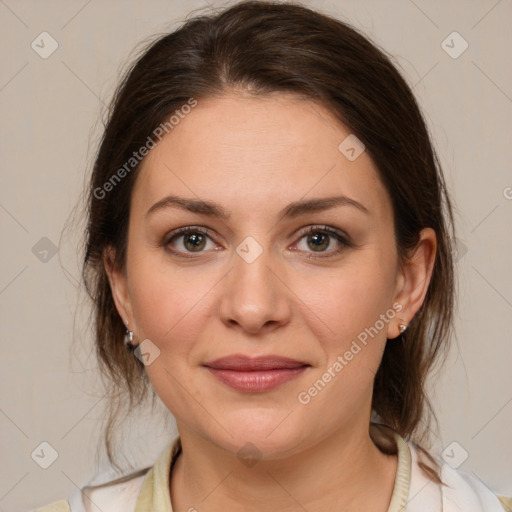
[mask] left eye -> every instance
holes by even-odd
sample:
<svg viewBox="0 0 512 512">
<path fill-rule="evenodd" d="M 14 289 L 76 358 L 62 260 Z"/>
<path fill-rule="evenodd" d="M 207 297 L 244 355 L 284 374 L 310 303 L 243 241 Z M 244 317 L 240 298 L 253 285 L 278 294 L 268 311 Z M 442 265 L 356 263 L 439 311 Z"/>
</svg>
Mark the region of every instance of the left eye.
<svg viewBox="0 0 512 512">
<path fill-rule="evenodd" d="M 326 227 L 318 228 L 320 227 L 310 227 L 300 238 L 300 240 L 305 239 L 306 247 L 307 245 L 306 251 L 310 248 L 312 248 L 314 253 L 323 253 L 328 252 L 327 256 L 307 256 L 310 258 L 331 256 L 339 253 L 344 247 L 349 245 L 345 237 L 340 233 Z M 332 245 L 331 240 L 335 239 L 340 248 L 329 251 L 326 250 Z"/>
</svg>

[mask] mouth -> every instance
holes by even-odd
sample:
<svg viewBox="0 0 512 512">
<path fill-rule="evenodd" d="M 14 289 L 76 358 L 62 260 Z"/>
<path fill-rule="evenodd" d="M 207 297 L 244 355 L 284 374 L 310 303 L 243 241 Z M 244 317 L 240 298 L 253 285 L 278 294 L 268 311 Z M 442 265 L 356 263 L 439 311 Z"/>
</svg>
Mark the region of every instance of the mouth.
<svg viewBox="0 0 512 512">
<path fill-rule="evenodd" d="M 307 363 L 285 357 L 272 355 L 254 358 L 242 355 L 232 355 L 202 364 L 210 371 L 210 373 L 223 383 L 234 389 L 245 392 L 264 392 L 275 388 L 297 377 L 311 366 Z"/>
</svg>

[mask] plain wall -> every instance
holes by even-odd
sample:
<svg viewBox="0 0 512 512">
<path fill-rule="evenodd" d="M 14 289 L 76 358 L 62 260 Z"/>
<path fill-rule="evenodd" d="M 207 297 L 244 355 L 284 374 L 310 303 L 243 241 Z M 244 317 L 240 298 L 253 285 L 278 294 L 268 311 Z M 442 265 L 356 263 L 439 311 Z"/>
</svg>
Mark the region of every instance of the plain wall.
<svg viewBox="0 0 512 512">
<path fill-rule="evenodd" d="M 100 115 L 137 44 L 150 36 L 174 29 L 190 10 L 206 5 L 206 1 L 48 1 L 6 0 L 0 3 L 2 69 L 0 73 L 1 135 L 1 165 L 0 210 L 1 233 L 0 304 L 2 347 L 2 383 L 0 401 L 0 510 L 21 511 L 67 497 L 97 472 L 95 452 L 104 401 L 96 389 L 97 375 L 87 312 L 82 309 L 76 287 L 80 273 L 76 244 L 82 233 L 78 230 L 61 238 L 62 230 L 81 194 L 101 130 Z M 441 429 L 437 441 L 440 451 L 455 441 L 470 455 L 460 467 L 475 474 L 496 492 L 512 496 L 512 345 L 511 341 L 512 285 L 511 273 L 512 153 L 511 135 L 512 101 L 511 31 L 512 3 L 503 1 L 333 0 L 304 2 L 353 23 L 392 55 L 416 93 L 429 123 L 457 209 L 459 294 L 456 329 L 458 341 L 441 375 L 435 377 L 434 401 Z M 125 451 L 139 466 L 151 464 L 176 432 L 148 414 L 139 415 L 127 434 Z M 42 442 L 48 442 L 58 452 L 58 459 L 45 471 L 30 456 Z M 56 51 L 44 60 L 30 45 L 45 30 L 59 43 Z M 470 46 L 457 58 L 452 58 L 440 45 L 455 30 Z M 461 40 L 455 39 L 453 52 L 460 48 Z"/>
</svg>

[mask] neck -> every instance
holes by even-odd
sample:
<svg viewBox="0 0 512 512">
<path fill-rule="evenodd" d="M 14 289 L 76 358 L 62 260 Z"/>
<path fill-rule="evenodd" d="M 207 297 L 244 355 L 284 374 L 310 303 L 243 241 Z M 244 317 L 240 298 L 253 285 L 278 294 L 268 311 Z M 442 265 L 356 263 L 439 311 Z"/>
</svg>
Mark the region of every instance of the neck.
<svg viewBox="0 0 512 512">
<path fill-rule="evenodd" d="M 343 429 L 309 448 L 284 458 L 273 460 L 262 459 L 253 465 L 244 465 L 238 457 L 185 429 L 179 428 L 183 451 L 175 463 L 170 480 L 171 501 L 175 512 L 202 509 L 211 512 L 230 510 L 235 512 L 251 509 L 263 512 L 281 510 L 285 512 L 301 510 L 312 512 L 331 510 L 342 510 L 348 512 L 359 510 L 371 510 L 377 512 L 386 512 L 392 495 L 397 467 L 397 457 L 383 454 L 371 440 L 368 429 L 361 431 L 353 430 L 351 436 Z"/>
</svg>

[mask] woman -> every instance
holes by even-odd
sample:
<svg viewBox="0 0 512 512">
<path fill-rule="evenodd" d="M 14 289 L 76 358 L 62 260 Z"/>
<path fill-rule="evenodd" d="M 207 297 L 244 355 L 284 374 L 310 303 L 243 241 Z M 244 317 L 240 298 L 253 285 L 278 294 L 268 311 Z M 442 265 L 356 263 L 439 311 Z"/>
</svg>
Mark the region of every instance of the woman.
<svg viewBox="0 0 512 512">
<path fill-rule="evenodd" d="M 453 223 L 450 198 L 423 119 L 411 91 L 384 53 L 348 25 L 295 4 L 242 2 L 212 16 L 197 17 L 152 44 L 132 67 L 116 93 L 90 183 L 84 279 L 95 306 L 97 352 L 104 372 L 112 380 L 111 399 L 114 405 L 125 390 L 131 406 L 153 389 L 175 418 L 179 434 L 165 449 L 153 467 L 103 485 L 84 488 L 79 494 L 39 510 L 128 510 L 191 511 L 258 510 L 487 511 L 506 511 L 506 504 L 473 476 L 455 469 L 422 446 L 432 413 L 424 388 L 428 372 L 448 347 L 454 306 Z M 111 437 L 116 414 L 107 421 L 106 448 L 112 463 Z"/>
</svg>

